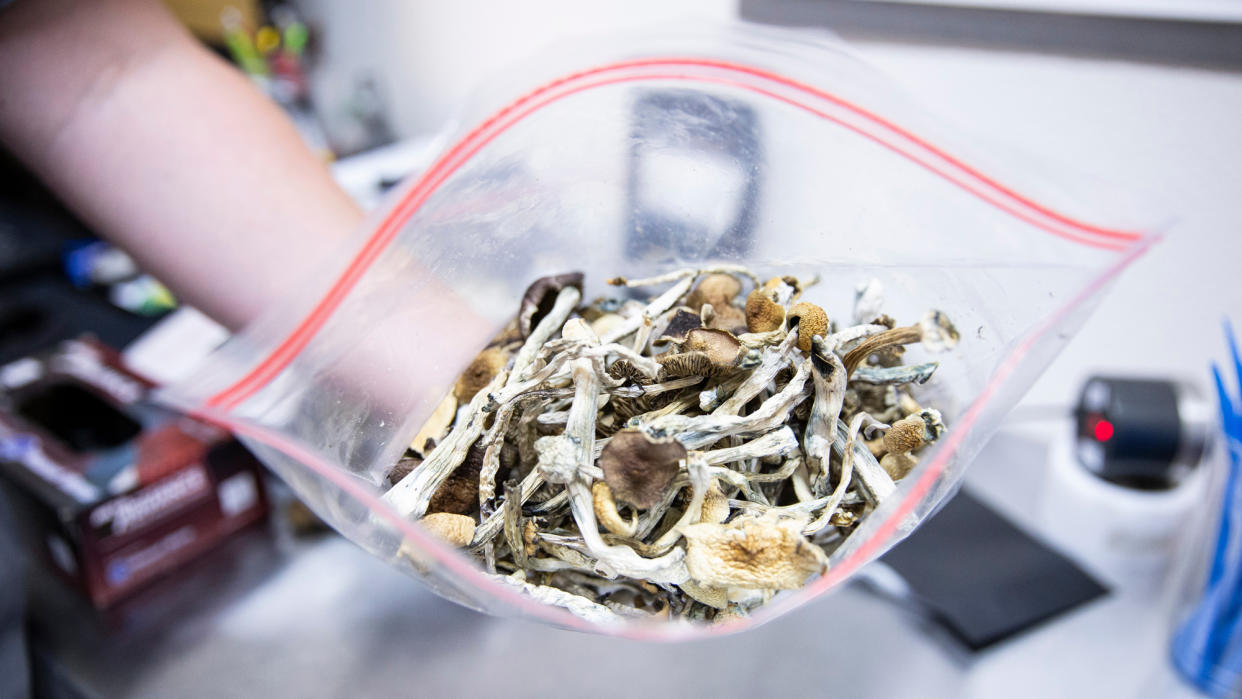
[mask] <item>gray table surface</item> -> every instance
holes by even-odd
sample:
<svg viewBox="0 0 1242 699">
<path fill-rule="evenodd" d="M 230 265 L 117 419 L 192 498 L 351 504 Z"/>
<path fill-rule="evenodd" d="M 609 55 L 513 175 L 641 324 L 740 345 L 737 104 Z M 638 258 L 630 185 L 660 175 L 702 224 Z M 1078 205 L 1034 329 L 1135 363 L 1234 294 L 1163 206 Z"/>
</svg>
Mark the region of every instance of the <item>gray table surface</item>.
<svg viewBox="0 0 1242 699">
<path fill-rule="evenodd" d="M 1179 690 L 1165 662 L 1172 606 L 1114 593 L 974 656 L 916 613 L 857 584 L 848 585 L 797 612 L 746 633 L 709 641 L 655 645 L 564 631 L 529 622 L 488 617 L 449 603 L 335 535 L 298 540 L 277 526 L 245 535 L 188 567 L 178 578 L 163 581 L 108 619 L 92 615 L 83 602 L 50 580 L 36 586 L 34 640 L 69 681 L 98 697 L 570 696 L 625 697 L 739 696 L 1100 697 L 1166 697 Z M 985 449 L 968 481 L 974 489 L 1020 523 L 1029 522 L 1046 455 L 1038 442 L 1021 433 L 1002 433 Z"/>
</svg>

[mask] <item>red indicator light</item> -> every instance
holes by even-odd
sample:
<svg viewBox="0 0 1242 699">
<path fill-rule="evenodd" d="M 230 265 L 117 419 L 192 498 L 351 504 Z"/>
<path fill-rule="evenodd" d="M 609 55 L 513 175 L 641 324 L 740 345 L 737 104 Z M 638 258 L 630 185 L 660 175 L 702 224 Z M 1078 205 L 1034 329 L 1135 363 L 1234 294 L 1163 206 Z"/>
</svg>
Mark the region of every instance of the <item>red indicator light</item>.
<svg viewBox="0 0 1242 699">
<path fill-rule="evenodd" d="M 1100 442 L 1107 441 L 1113 437 L 1114 433 L 1114 425 L 1109 421 L 1104 419 L 1100 419 L 1095 422 L 1094 429 L 1094 435 L 1096 440 Z"/>
</svg>

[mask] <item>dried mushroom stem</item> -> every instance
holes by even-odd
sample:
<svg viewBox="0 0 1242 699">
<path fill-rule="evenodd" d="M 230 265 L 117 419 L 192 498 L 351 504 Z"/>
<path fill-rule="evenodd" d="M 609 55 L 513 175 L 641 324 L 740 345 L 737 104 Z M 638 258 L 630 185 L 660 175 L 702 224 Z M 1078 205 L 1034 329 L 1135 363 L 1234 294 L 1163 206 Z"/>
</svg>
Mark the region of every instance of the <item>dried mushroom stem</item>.
<svg viewBox="0 0 1242 699">
<path fill-rule="evenodd" d="M 640 314 L 632 318 L 628 318 L 599 340 L 605 344 L 614 342 L 638 330 L 645 325 L 649 327 L 655 319 L 673 307 L 679 299 L 689 291 L 694 281 L 694 277 L 689 277 L 678 282 L 646 305 Z"/>
<path fill-rule="evenodd" d="M 763 358 L 760 363 L 734 392 L 731 396 L 712 412 L 713 415 L 720 416 L 737 415 L 743 407 L 773 381 L 779 371 L 789 363 L 789 356 L 798 339 L 798 329 L 793 327 L 787 334 L 781 343 L 775 348 L 763 349 Z"/>
<path fill-rule="evenodd" d="M 502 371 L 494 377 L 485 390 L 479 392 L 468 405 L 464 423 L 454 426 L 448 435 L 439 443 L 419 466 L 384 494 L 383 498 L 403 516 L 414 518 L 422 517 L 431 498 L 448 477 L 464 460 L 469 449 L 482 433 L 484 413 L 483 408 L 489 391 L 502 385 L 507 378 L 506 372 Z"/>
<path fill-rule="evenodd" d="M 838 420 L 838 433 L 833 445 L 833 453 L 844 461 L 847 445 L 851 447 L 852 459 L 864 497 L 873 505 L 878 505 L 894 492 L 896 488 L 894 481 L 881 466 L 865 445 L 847 439 L 848 427 Z"/>
<path fill-rule="evenodd" d="M 841 473 L 836 487 L 829 497 L 818 517 L 803 529 L 803 534 L 812 535 L 827 526 L 843 500 L 852 479 L 856 454 L 855 446 L 859 432 L 869 415 L 865 413 L 859 413 L 851 421 L 841 466 Z"/>
</svg>

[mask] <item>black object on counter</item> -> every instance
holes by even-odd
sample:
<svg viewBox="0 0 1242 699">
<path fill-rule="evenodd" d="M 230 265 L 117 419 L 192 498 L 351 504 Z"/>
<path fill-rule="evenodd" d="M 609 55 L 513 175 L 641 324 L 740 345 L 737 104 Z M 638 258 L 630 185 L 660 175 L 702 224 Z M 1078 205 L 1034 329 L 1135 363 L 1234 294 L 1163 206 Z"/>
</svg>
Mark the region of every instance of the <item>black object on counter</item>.
<svg viewBox="0 0 1242 699">
<path fill-rule="evenodd" d="M 1107 593 L 1107 589 L 1068 559 L 1015 526 L 964 489 L 930 519 L 881 559 L 905 579 L 913 602 L 970 649 L 976 652 Z"/>
</svg>

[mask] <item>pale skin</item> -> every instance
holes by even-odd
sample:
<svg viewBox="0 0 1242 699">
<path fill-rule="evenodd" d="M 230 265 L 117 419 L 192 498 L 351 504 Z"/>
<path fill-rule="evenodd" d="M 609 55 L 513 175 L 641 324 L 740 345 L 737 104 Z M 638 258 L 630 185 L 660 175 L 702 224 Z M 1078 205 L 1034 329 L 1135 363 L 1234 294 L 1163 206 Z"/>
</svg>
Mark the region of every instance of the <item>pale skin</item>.
<svg viewBox="0 0 1242 699">
<path fill-rule="evenodd" d="M 362 212 L 332 179 L 325 163 L 307 148 L 283 112 L 238 71 L 205 49 L 155 0 L 18 0 L 0 13 L 0 141 L 93 229 L 128 251 L 181 298 L 236 330 L 297 286 L 307 269 L 330 253 L 362 222 Z"/>
</svg>

